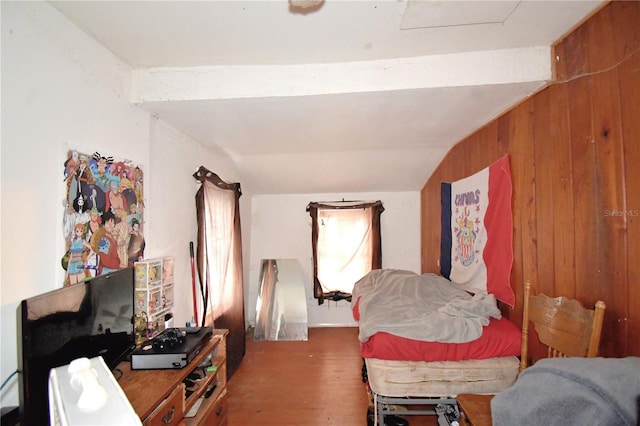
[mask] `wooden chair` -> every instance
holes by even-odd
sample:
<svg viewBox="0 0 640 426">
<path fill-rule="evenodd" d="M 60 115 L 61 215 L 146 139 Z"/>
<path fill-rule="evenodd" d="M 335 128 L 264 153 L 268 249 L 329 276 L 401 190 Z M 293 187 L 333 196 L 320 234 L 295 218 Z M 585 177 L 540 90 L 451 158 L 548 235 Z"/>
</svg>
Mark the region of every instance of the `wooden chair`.
<svg viewBox="0 0 640 426">
<path fill-rule="evenodd" d="M 603 301 L 597 301 L 594 309 L 586 309 L 578 301 L 564 297 L 551 298 L 543 294 L 537 295 L 531 295 L 531 283 L 526 281 L 525 286 L 523 312 L 521 357 L 520 366 L 521 371 L 528 366 L 528 350 L 529 322 L 533 323 L 536 332 L 541 343 L 547 347 L 547 357 L 597 357 L 606 305 Z"/>
<path fill-rule="evenodd" d="M 528 350 L 529 322 L 533 323 L 540 342 L 547 347 L 547 357 L 597 357 L 605 309 L 605 303 L 601 301 L 596 302 L 594 309 L 586 309 L 578 301 L 564 297 L 551 298 L 543 294 L 537 295 L 531 295 L 531 283 L 526 281 L 524 296 L 520 372 L 528 366 Z M 461 425 L 480 426 L 491 426 L 492 422 L 490 402 L 494 395 L 484 395 L 462 394 L 457 397 L 458 404 L 462 413 Z"/>
</svg>

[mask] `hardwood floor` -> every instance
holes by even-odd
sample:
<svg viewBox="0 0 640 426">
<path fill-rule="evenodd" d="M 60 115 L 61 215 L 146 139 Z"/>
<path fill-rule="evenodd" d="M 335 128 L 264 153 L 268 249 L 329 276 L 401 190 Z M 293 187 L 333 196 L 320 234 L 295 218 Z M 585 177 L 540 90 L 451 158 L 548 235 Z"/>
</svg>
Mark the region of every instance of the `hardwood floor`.
<svg viewBox="0 0 640 426">
<path fill-rule="evenodd" d="M 308 341 L 255 341 L 248 335 L 245 357 L 238 369 L 228 382 L 228 426 L 297 425 L 303 426 L 326 425 L 340 425 L 355 426 L 366 425 L 366 412 L 369 401 L 361 375 L 362 360 L 357 339 L 358 328 L 310 328 Z M 438 425 L 435 416 L 407 416 L 411 426 Z"/>
</svg>

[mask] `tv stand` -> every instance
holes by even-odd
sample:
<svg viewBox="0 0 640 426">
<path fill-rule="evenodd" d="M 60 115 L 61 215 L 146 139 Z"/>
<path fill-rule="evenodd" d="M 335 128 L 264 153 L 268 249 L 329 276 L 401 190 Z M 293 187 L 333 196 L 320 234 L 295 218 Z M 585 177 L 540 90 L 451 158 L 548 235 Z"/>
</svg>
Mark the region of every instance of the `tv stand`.
<svg viewBox="0 0 640 426">
<path fill-rule="evenodd" d="M 134 409 L 142 421 L 144 426 L 171 425 L 200 426 L 200 425 L 217 426 L 227 424 L 226 407 L 227 380 L 226 353 L 226 340 L 228 329 L 214 329 L 212 337 L 204 346 L 198 355 L 185 367 L 181 369 L 141 370 L 132 370 L 129 362 L 122 362 L 119 367 L 123 373 L 119 383 Z M 212 366 L 207 367 L 209 358 Z M 198 406 L 197 412 L 193 406 Z"/>
</svg>

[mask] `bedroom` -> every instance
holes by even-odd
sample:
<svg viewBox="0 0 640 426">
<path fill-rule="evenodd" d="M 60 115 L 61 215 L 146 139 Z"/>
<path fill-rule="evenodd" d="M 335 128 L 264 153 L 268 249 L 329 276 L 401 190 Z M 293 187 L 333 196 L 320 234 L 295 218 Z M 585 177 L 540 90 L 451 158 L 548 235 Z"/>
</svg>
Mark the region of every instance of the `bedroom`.
<svg viewBox="0 0 640 426">
<path fill-rule="evenodd" d="M 31 34 L 25 41 L 30 51 L 15 50 L 4 20 L 12 18 L 3 9 L 2 262 L 2 353 L 15 353 L 15 304 L 22 298 L 56 287 L 61 281 L 59 224 L 58 207 L 62 198 L 60 160 L 72 146 L 111 151 L 147 165 L 149 180 L 154 182 L 148 195 L 148 209 L 161 212 L 170 204 L 171 214 L 151 215 L 148 222 L 150 255 L 176 255 L 176 280 L 190 282 L 187 245 L 195 236 L 193 195 L 197 186 L 190 175 L 202 163 L 230 181 L 243 179 L 230 157 L 196 142 L 143 111 L 131 106 L 116 89 L 128 83 L 121 66 L 76 28 L 62 21 L 53 9 L 44 4 L 14 23 Z M 474 149 L 478 146 L 513 152 L 515 192 L 515 245 L 514 280 L 530 277 L 551 294 L 566 293 L 590 302 L 598 297 L 607 301 L 608 308 L 602 350 L 606 356 L 639 355 L 637 265 L 633 264 L 639 252 L 638 223 L 635 216 L 624 214 L 639 209 L 637 185 L 637 140 L 639 131 L 634 121 L 620 118 L 621 111 L 629 112 L 626 96 L 637 98 L 637 77 L 615 91 L 602 80 L 594 86 L 594 120 L 581 116 L 582 123 L 572 121 L 572 135 L 612 140 L 613 149 L 601 141 L 597 156 L 559 143 L 567 138 L 551 134 L 557 129 L 567 131 L 566 120 L 547 127 L 546 132 L 528 133 L 512 123 L 525 119 L 526 129 L 535 124 L 526 120 L 533 102 L 548 114 L 560 107 L 551 94 L 530 99 L 508 114 L 505 119 L 492 122 L 462 142 L 449 153 L 422 191 L 372 191 L 328 192 L 312 195 L 334 199 L 345 197 L 382 199 L 385 203 L 384 265 L 413 270 L 434 271 L 438 250 L 435 230 L 439 228 L 438 211 L 426 208 L 434 203 L 434 186 L 441 179 L 454 179 L 487 165 L 499 153 Z M 242 196 L 243 220 L 249 220 L 260 207 L 270 212 L 275 204 L 283 210 L 272 214 L 298 222 L 294 231 L 305 235 L 295 247 L 272 246 L 260 240 L 254 248 L 252 226 L 243 227 L 248 268 L 265 255 L 287 257 L 297 250 L 308 252 L 306 205 L 311 195 L 254 196 Z M 614 42 L 623 51 L 601 47 L 604 36 L 588 40 L 589 52 L 574 56 L 574 63 L 598 57 L 610 61 L 601 67 L 606 69 L 637 48 L 638 35 L 630 32 L 628 42 Z M 609 7 L 597 18 L 601 21 L 638 17 Z M 348 310 L 337 307 L 331 311 L 331 321 L 339 324 L 349 320 Z M 2 379 L 15 370 L 15 358 L 2 356 Z M 318 324 L 327 323 L 326 309 L 318 310 L 309 321 Z M 593 31 L 611 34 L 616 25 L 600 22 Z M 248 269 L 245 286 L 257 286 L 256 269 Z M 182 317 L 188 317 L 189 295 L 181 296 Z M 3 392 L 2 405 L 15 405 L 15 394 Z M 541 151 L 525 143 L 533 138 Z M 559 174 L 572 166 L 573 176 Z M 584 45 L 577 40 L 569 53 Z M 590 93 L 584 88 L 571 86 L 580 93 Z M 516 320 L 522 315 L 517 309 L 512 313 Z M 583 216 L 573 214 L 579 210 L 590 212 Z M 575 37 L 586 37 L 584 28 Z M 565 90 L 567 86 L 557 85 L 554 90 Z M 253 302 L 247 299 L 247 314 Z M 22 36 L 16 27 L 14 37 Z"/>
</svg>

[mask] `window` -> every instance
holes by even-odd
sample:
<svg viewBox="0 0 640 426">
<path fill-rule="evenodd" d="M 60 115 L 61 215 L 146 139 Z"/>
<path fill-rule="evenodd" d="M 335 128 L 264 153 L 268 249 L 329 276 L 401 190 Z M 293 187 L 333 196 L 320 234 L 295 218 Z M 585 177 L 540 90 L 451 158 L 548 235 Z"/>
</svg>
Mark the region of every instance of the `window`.
<svg viewBox="0 0 640 426">
<path fill-rule="evenodd" d="M 354 284 L 367 273 L 373 269 L 381 268 L 380 214 L 384 211 L 381 201 L 369 202 L 346 202 L 312 202 L 306 207 L 312 218 L 312 243 L 314 267 L 314 296 L 321 305 L 325 299 L 334 300 L 351 300 L 351 294 Z"/>
</svg>

